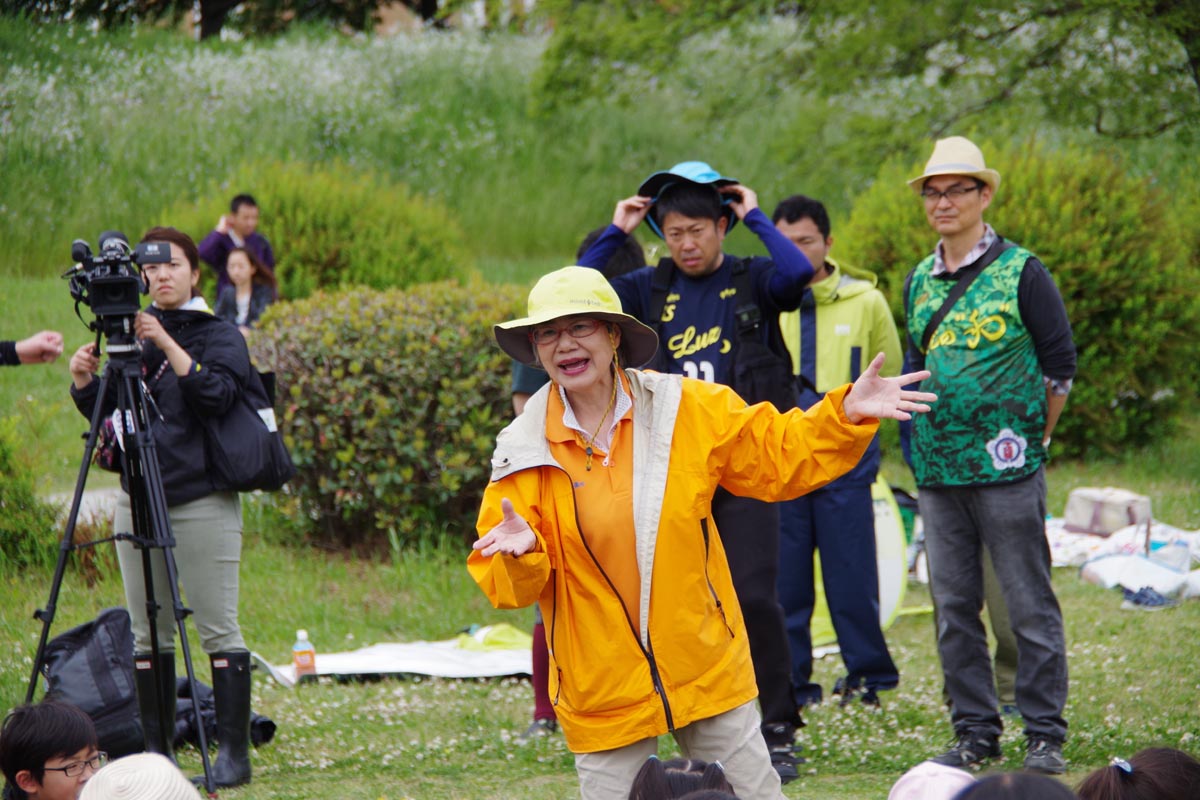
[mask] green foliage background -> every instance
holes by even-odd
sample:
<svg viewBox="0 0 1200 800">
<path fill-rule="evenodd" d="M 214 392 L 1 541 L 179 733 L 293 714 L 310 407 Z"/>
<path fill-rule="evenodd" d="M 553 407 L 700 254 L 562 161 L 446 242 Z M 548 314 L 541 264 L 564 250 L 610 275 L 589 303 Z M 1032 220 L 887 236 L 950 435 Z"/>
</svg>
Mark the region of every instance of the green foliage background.
<svg viewBox="0 0 1200 800">
<path fill-rule="evenodd" d="M 30 465 L 21 458 L 20 424 L 17 417 L 2 417 L 0 421 L 0 484 L 0 568 L 26 568 L 45 569 L 52 563 L 58 539 L 56 509 L 38 494 L 38 480 Z"/>
<path fill-rule="evenodd" d="M 880 110 L 870 105 L 897 92 L 908 93 L 907 108 L 886 110 L 884 114 L 933 135 L 945 134 L 947 128 L 1016 107 L 1055 123 L 1091 128 L 1119 138 L 1151 136 L 1176 128 L 1194 140 L 1200 129 L 1200 8 L 1193 3 L 1146 0 L 1050 0 L 1035 4 L 1012 0 L 891 0 L 842 0 L 836 3 L 798 3 L 793 0 L 678 0 L 669 4 L 646 0 L 544 0 L 538 10 L 552 20 L 554 32 L 536 80 L 539 103 L 547 108 L 605 94 L 623 97 L 648 78 L 679 80 L 686 77 L 687 52 L 743 42 L 764 26 L 789 29 L 793 36 L 751 50 L 751 70 L 768 84 L 803 81 L 820 97 L 836 99 L 848 112 L 878 119 Z"/>
</svg>

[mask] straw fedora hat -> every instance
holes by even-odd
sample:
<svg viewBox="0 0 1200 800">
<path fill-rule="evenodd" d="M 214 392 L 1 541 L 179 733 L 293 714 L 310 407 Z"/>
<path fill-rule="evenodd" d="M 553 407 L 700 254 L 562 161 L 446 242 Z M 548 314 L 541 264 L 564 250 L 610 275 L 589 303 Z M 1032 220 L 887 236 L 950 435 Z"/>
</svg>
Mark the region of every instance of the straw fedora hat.
<svg viewBox="0 0 1200 800">
<path fill-rule="evenodd" d="M 1001 176 L 996 170 L 987 168 L 981 151 L 978 146 L 965 137 L 954 136 L 937 140 L 933 153 L 926 164 L 923 174 L 907 182 L 915 192 L 920 193 L 926 180 L 931 177 L 943 175 L 963 175 L 977 178 L 991 187 L 994 192 L 1000 184 Z"/>
<path fill-rule="evenodd" d="M 528 296 L 526 317 L 496 324 L 493 329 L 498 344 L 513 359 L 530 366 L 540 366 L 529 334 L 532 328 L 566 316 L 582 315 L 616 324 L 621 329 L 620 355 L 623 366 L 640 367 L 652 359 L 658 347 L 658 337 L 654 331 L 633 317 L 622 312 L 620 299 L 599 270 L 576 266 L 567 266 L 543 276 L 535 285 Z"/>
</svg>

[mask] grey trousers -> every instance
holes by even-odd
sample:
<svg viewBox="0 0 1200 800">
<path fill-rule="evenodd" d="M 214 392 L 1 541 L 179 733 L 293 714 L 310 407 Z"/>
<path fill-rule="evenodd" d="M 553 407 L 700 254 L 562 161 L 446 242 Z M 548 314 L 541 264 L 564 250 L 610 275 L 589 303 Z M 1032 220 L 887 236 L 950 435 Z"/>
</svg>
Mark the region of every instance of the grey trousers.
<svg viewBox="0 0 1200 800">
<path fill-rule="evenodd" d="M 1009 615 L 1018 651 L 1015 702 L 1025 722 L 1025 733 L 1064 741 L 1068 725 L 1062 715 L 1068 692 L 1067 662 L 1062 614 L 1051 584 L 1050 556 L 1044 528 L 1046 487 L 1044 472 L 1040 469 L 1035 475 L 1015 483 L 983 487 L 921 488 L 919 496 L 920 513 L 926 525 L 931 588 L 938 615 L 938 647 L 952 707 L 952 721 L 958 734 L 971 730 L 993 735 L 1001 733 L 994 675 L 981 613 L 983 604 L 983 548 L 989 552 Z"/>
<path fill-rule="evenodd" d="M 238 622 L 239 570 L 242 539 L 242 516 L 239 496 L 232 492 L 219 492 L 168 509 L 175 542 L 174 557 L 186 605 L 195 611 L 191 617 L 206 653 L 247 651 Z M 135 653 L 149 652 L 151 648 L 150 625 L 147 617 L 142 552 L 127 540 L 115 544 L 126 597 L 126 606 L 131 616 Z M 161 652 L 173 652 L 176 626 L 162 550 L 151 550 L 155 598 L 160 607 L 156 618 Z M 114 533 L 133 532 L 128 494 L 119 495 L 114 521 Z"/>
<path fill-rule="evenodd" d="M 983 579 L 985 604 L 992 635 L 996 641 L 993 664 L 999 701 L 1002 707 L 1015 705 L 1015 686 L 1017 667 L 1017 645 L 1000 585 L 995 573 L 988 550 L 983 548 Z M 943 684 L 943 700 L 949 705 L 950 699 L 948 689 Z M 937 626 L 937 612 L 935 606 L 933 616 L 936 632 Z"/>
</svg>

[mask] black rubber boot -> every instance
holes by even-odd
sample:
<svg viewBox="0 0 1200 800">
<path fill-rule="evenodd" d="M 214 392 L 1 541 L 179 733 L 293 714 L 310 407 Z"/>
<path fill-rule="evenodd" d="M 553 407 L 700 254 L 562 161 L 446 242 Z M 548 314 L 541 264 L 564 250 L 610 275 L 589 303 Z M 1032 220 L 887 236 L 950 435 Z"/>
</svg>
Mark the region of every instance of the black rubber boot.
<svg viewBox="0 0 1200 800">
<path fill-rule="evenodd" d="M 217 725 L 218 756 L 212 766 L 214 783 L 218 789 L 238 786 L 251 782 L 251 767 L 249 755 L 251 707 L 251 664 L 249 651 L 210 654 Z"/>
<path fill-rule="evenodd" d="M 176 685 L 174 652 L 160 652 L 156 658 L 151 654 L 134 654 L 134 680 L 146 751 L 163 754 L 174 761 L 173 745 L 175 730 Z"/>
</svg>

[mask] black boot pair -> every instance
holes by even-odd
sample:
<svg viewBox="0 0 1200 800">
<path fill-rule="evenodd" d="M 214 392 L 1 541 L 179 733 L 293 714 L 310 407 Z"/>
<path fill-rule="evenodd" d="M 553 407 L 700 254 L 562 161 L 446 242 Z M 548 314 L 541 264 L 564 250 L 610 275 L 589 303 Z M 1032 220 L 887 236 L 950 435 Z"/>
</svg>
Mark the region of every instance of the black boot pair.
<svg viewBox="0 0 1200 800">
<path fill-rule="evenodd" d="M 227 788 L 250 783 L 251 767 L 249 758 L 251 673 L 249 652 L 210 653 L 217 727 L 218 755 L 211 768 L 216 788 Z M 173 759 L 175 731 L 175 666 L 174 653 L 160 653 L 156 662 L 151 655 L 135 655 L 135 681 L 146 750 L 163 754 Z"/>
</svg>

